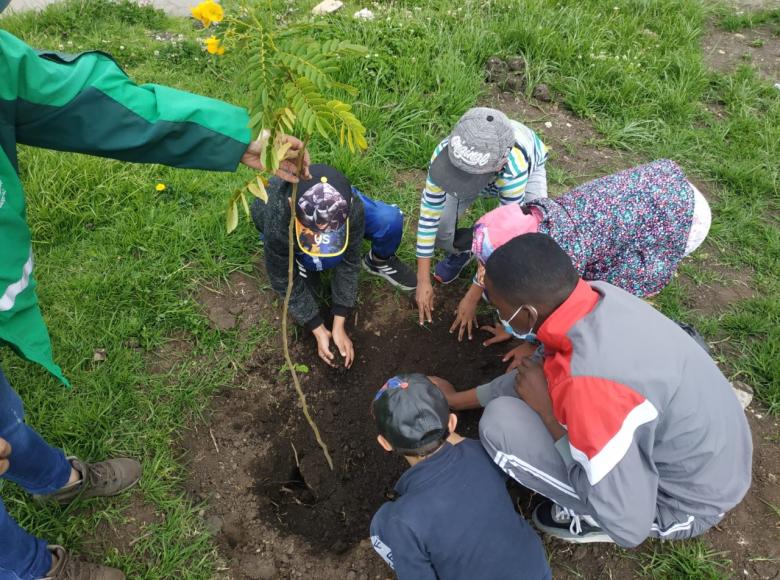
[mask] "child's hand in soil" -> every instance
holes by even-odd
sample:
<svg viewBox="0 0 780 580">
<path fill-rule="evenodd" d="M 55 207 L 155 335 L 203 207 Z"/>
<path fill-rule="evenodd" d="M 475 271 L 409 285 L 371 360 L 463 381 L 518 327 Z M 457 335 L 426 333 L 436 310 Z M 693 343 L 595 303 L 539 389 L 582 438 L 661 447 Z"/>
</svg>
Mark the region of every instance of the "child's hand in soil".
<svg viewBox="0 0 780 580">
<path fill-rule="evenodd" d="M 427 319 L 430 324 L 432 321 L 432 313 L 434 309 L 434 290 L 430 281 L 420 283 L 419 279 L 415 294 L 415 297 L 419 312 L 419 323 L 422 327 Z"/>
<path fill-rule="evenodd" d="M 351 340 L 342 326 L 340 327 L 334 323 L 334 327 L 332 335 L 334 344 L 335 344 L 344 360 L 344 366 L 348 369 L 352 366 L 354 359 L 354 348 Z"/>
<path fill-rule="evenodd" d="M 331 367 L 336 367 L 333 361 L 334 357 L 330 347 L 330 343 L 332 335 L 323 324 L 313 330 L 312 332 L 317 342 L 318 354 L 323 361 Z"/>
<path fill-rule="evenodd" d="M 488 332 L 494 336 L 483 342 L 483 346 L 488 346 L 510 340 L 512 338 L 510 334 L 505 331 L 501 323 L 496 323 L 493 325 L 484 325 L 478 329 Z"/>
<path fill-rule="evenodd" d="M 523 341 L 521 344 L 507 352 L 502 359 L 502 362 L 506 362 L 511 361 L 505 372 L 508 373 L 517 368 L 521 365 L 524 358 L 532 356 L 536 350 L 537 347 L 531 343 Z"/>
<path fill-rule="evenodd" d="M 473 328 L 478 327 L 476 315 L 477 308 L 482 291 L 478 285 L 473 285 L 459 303 L 458 307 L 455 311 L 456 317 L 450 328 L 450 333 L 455 332 L 456 328 L 459 328 L 458 337 L 458 341 L 462 341 L 464 333 L 466 331 L 470 341 L 473 337 Z"/>
<path fill-rule="evenodd" d="M 11 452 L 11 447 L 10 443 L 6 440 L 0 437 L 0 475 L 4 474 L 8 469 L 10 465 L 9 460 Z"/>
</svg>

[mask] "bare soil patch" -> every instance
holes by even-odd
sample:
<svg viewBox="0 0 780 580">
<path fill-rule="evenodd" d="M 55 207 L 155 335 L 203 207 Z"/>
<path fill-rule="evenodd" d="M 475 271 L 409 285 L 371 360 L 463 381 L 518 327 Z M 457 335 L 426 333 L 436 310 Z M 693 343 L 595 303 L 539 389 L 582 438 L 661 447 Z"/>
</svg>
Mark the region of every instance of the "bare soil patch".
<svg viewBox="0 0 780 580">
<path fill-rule="evenodd" d="M 680 275 L 679 280 L 685 291 L 685 303 L 688 308 L 702 315 L 711 316 L 725 312 L 731 305 L 754 297 L 753 276 L 749 269 L 738 270 L 721 263 L 718 259 L 720 251 L 710 243 L 706 243 L 693 255 L 701 260 L 701 268 L 705 273 L 705 279 L 697 280 L 684 274 Z"/>
<path fill-rule="evenodd" d="M 280 373 L 282 358 L 275 346 L 258 350 L 236 381 L 213 399 L 207 423 L 199 425 L 185 436 L 183 444 L 191 475 L 184 486 L 193 503 L 203 503 L 203 527 L 213 534 L 221 556 L 220 575 L 225 578 L 301 578 L 366 580 L 392 578 L 392 573 L 376 555 L 368 542 L 369 522 L 376 509 L 393 495 L 392 488 L 406 466 L 400 458 L 386 454 L 377 446 L 369 406 L 376 389 L 397 371 L 414 370 L 444 376 L 461 388 L 474 386 L 503 372 L 502 347 L 483 348 L 479 339 L 458 344 L 448 332 L 451 314 L 464 287 L 455 285 L 440 289 L 435 323 L 425 328 L 418 327 L 408 296 L 384 288 L 367 297 L 350 321 L 358 357 L 351 371 L 331 370 L 316 360 L 311 339 L 303 337 L 294 344 L 294 359 L 310 366 L 302 384 L 337 468 L 330 472 L 299 409 L 287 375 Z M 780 455 L 778 422 L 756 410 L 748 412 L 755 441 L 754 485 L 744 502 L 703 539 L 732 560 L 734 574 L 760 578 L 775 578 L 780 540 L 779 518 L 768 504 L 780 506 Z M 638 552 L 629 553 L 614 546 L 595 545 L 573 546 L 545 539 L 556 578 L 636 578 Z M 510 482 L 509 488 L 519 512 L 529 516 L 538 499 L 530 492 Z M 462 434 L 475 437 L 479 412 L 461 414 Z M 243 300 L 240 293 L 224 293 L 228 312 L 233 299 Z M 640 550 L 651 550 L 655 544 L 648 542 Z"/>
<path fill-rule="evenodd" d="M 773 83 L 780 82 L 780 37 L 772 27 L 765 25 L 735 33 L 725 31 L 715 27 L 710 27 L 702 39 L 702 46 L 705 61 L 709 67 L 716 71 L 726 73 L 731 72 L 741 65 L 747 65 L 756 69 L 761 77 Z"/>
</svg>

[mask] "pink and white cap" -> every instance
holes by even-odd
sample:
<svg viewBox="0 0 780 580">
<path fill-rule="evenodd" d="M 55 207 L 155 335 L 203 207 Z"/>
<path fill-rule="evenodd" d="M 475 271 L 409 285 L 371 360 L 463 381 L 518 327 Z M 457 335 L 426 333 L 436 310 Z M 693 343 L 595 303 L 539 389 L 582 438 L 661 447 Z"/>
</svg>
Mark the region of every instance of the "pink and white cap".
<svg viewBox="0 0 780 580">
<path fill-rule="evenodd" d="M 512 239 L 522 234 L 538 232 L 540 217 L 535 211 L 528 214 L 524 213 L 520 204 L 512 204 L 499 207 L 487 213 L 475 223 L 472 244 L 472 251 L 483 266 L 495 250 Z"/>
</svg>

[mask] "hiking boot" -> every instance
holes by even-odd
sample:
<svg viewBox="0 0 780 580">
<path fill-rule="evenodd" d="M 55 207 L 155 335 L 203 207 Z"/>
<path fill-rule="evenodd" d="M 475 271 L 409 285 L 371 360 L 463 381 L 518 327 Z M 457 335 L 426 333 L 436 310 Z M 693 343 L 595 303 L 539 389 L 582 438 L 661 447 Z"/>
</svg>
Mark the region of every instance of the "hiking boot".
<svg viewBox="0 0 780 580">
<path fill-rule="evenodd" d="M 461 252 L 463 253 L 449 255 L 443 260 L 437 263 L 434 270 L 434 277 L 440 284 L 448 284 L 456 280 L 466 266 L 470 263 L 473 258 L 473 252 Z"/>
<path fill-rule="evenodd" d="M 393 255 L 386 259 L 379 259 L 370 252 L 363 257 L 363 267 L 370 273 L 385 279 L 395 286 L 403 290 L 408 291 L 414 290 L 417 285 L 417 280 L 415 272 L 408 266 L 401 261 L 397 256 Z"/>
<path fill-rule="evenodd" d="M 52 554 L 52 568 L 42 580 L 125 580 L 125 575 L 120 570 L 113 568 L 92 563 L 85 562 L 72 558 L 68 552 L 61 546 L 55 545 L 49 545 L 48 549 Z"/>
<path fill-rule="evenodd" d="M 117 458 L 92 464 L 85 463 L 73 457 L 68 459 L 74 469 L 81 474 L 81 481 L 70 484 L 51 494 L 33 496 L 39 501 L 55 501 L 62 505 L 66 505 L 77 499 L 86 499 L 94 497 L 107 497 L 119 494 L 135 485 L 141 477 L 142 469 L 138 461 L 128 458 Z"/>
<path fill-rule="evenodd" d="M 532 516 L 533 522 L 537 528 L 551 536 L 572 543 L 586 543 L 603 542 L 610 543 L 614 542 L 597 524 L 590 516 L 580 516 L 567 508 L 560 506 L 552 501 L 546 500 L 535 509 Z"/>
</svg>

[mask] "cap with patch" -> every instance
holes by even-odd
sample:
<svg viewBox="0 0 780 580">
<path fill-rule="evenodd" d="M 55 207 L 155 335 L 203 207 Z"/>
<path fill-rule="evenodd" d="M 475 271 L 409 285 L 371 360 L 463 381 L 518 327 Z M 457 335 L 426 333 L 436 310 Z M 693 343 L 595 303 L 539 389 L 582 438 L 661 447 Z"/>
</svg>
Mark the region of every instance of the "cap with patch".
<svg viewBox="0 0 780 580">
<path fill-rule="evenodd" d="M 448 425 L 450 410 L 446 399 L 439 389 L 424 375 L 419 373 L 399 374 L 388 380 L 377 393 L 372 404 L 372 410 L 379 432 L 393 447 L 399 453 L 410 455 L 424 455 L 438 448 L 449 433 Z"/>
<path fill-rule="evenodd" d="M 331 257 L 341 255 L 347 247 L 349 235 L 349 218 L 352 201 L 352 185 L 343 174 L 331 166 L 318 164 L 310 167 L 311 179 L 299 183 L 296 207 L 296 238 L 299 246 L 304 253 L 316 257 Z"/>
<path fill-rule="evenodd" d="M 450 135 L 448 145 L 442 149 L 431 165 L 430 176 L 434 183 L 448 193 L 467 195 L 477 193 L 487 186 L 504 165 L 515 142 L 514 131 L 508 117 L 500 111 L 490 108 L 479 107 L 470 109 L 460 119 Z"/>
</svg>

